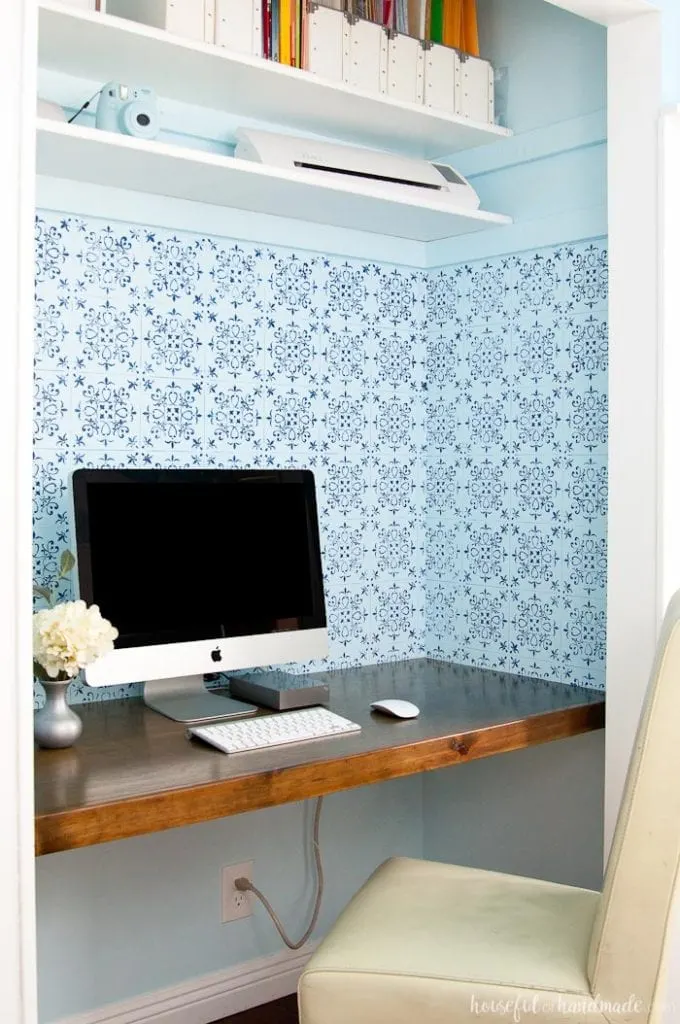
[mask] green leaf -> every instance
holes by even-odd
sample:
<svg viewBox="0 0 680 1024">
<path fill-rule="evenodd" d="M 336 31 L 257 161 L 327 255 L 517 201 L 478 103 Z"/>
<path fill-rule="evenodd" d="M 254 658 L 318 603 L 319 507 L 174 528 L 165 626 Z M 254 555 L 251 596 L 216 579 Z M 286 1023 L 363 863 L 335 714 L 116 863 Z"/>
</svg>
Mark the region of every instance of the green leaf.
<svg viewBox="0 0 680 1024">
<path fill-rule="evenodd" d="M 65 576 L 72 570 L 75 565 L 75 558 L 71 551 L 67 549 L 62 552 L 60 560 L 60 575 Z"/>
<path fill-rule="evenodd" d="M 35 678 L 41 681 L 47 681 L 49 678 L 46 671 L 42 665 L 38 661 L 34 660 L 33 663 L 33 674 Z"/>
<path fill-rule="evenodd" d="M 52 593 L 50 589 L 42 586 L 34 585 L 33 590 L 35 594 L 43 598 L 48 604 L 52 604 Z"/>
</svg>

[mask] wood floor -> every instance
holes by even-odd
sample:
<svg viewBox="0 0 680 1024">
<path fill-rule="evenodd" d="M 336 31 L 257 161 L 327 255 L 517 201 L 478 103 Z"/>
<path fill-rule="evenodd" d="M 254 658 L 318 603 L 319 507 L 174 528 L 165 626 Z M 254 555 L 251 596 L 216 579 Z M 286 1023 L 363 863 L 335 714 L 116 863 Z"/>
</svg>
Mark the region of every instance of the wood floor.
<svg viewBox="0 0 680 1024">
<path fill-rule="evenodd" d="M 296 996 L 292 995 L 282 999 L 251 1009 L 216 1022 L 214 1024 L 298 1024 L 297 1003 Z"/>
</svg>

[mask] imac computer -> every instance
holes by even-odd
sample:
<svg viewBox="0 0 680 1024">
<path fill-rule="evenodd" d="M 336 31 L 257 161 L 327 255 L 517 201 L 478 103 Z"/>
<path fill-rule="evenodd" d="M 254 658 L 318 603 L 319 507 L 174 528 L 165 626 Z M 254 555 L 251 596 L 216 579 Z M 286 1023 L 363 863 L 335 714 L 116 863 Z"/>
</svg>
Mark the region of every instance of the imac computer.
<svg viewBox="0 0 680 1024">
<path fill-rule="evenodd" d="M 145 702 L 155 710 L 181 722 L 209 721 L 249 711 L 248 706 L 211 692 L 204 686 L 204 674 L 321 658 L 327 654 L 328 646 L 314 478 L 309 470 L 96 470 L 82 469 L 72 474 L 80 596 L 88 603 L 96 603 L 120 633 L 113 650 L 86 669 L 86 682 L 95 687 L 143 681 Z"/>
</svg>

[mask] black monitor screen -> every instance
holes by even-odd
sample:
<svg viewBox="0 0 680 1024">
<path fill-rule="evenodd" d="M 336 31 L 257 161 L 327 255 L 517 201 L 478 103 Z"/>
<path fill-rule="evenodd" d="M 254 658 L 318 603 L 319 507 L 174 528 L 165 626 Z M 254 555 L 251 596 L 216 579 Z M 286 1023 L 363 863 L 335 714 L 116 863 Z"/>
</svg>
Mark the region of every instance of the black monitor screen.
<svg viewBox="0 0 680 1024">
<path fill-rule="evenodd" d="M 119 631 L 118 648 L 261 634 L 326 626 L 313 474 L 309 471 L 204 470 L 77 470 L 73 479 L 80 589 L 82 599 L 96 604 Z"/>
</svg>

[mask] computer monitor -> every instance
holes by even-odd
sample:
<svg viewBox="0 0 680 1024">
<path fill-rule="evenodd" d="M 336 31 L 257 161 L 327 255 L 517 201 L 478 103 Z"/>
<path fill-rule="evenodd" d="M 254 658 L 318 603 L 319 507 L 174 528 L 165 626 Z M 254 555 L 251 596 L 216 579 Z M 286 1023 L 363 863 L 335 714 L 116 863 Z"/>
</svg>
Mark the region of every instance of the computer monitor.
<svg viewBox="0 0 680 1024">
<path fill-rule="evenodd" d="M 89 686 L 106 686 L 143 681 L 146 704 L 176 720 L 191 722 L 222 718 L 239 709 L 205 688 L 203 674 L 320 658 L 327 654 L 328 646 L 315 490 L 313 473 L 305 470 L 162 470 L 82 469 L 72 475 L 80 596 L 88 603 L 96 603 L 119 632 L 114 651 L 93 663 L 85 672 Z"/>
</svg>

